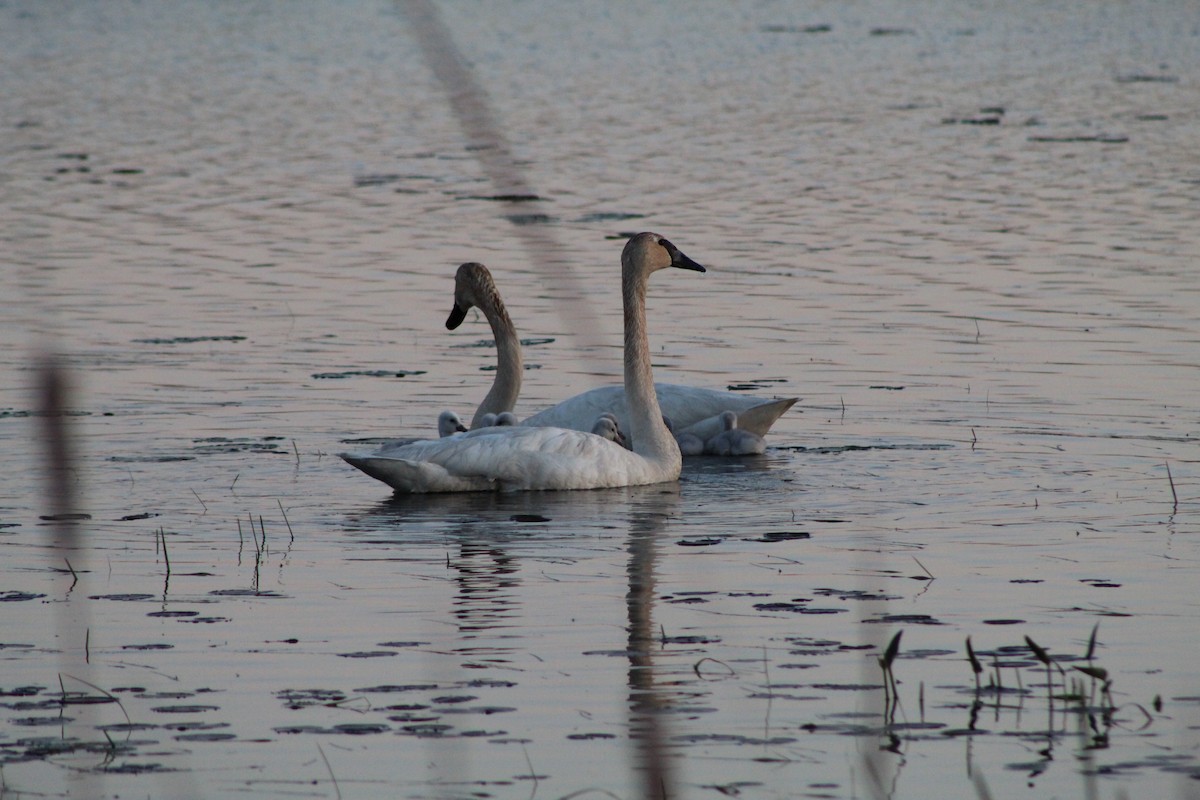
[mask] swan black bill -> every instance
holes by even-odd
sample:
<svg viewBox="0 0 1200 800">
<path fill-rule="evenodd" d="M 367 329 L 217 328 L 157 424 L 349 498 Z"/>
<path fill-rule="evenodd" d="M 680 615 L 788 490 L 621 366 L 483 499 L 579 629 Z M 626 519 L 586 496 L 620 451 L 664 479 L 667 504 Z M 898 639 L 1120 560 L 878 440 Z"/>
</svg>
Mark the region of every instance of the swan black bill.
<svg viewBox="0 0 1200 800">
<path fill-rule="evenodd" d="M 671 267 L 673 267 L 701 272 L 707 272 L 706 268 L 686 255 L 673 244 L 665 238 L 659 238 L 658 243 L 667 250 L 672 259 Z"/>
<path fill-rule="evenodd" d="M 672 266 L 678 268 L 696 271 L 703 273 L 707 271 L 705 267 L 676 249 L 672 254 Z"/>
<path fill-rule="evenodd" d="M 467 310 L 455 303 L 445 324 L 447 329 L 454 330 L 462 323 L 466 316 Z"/>
</svg>

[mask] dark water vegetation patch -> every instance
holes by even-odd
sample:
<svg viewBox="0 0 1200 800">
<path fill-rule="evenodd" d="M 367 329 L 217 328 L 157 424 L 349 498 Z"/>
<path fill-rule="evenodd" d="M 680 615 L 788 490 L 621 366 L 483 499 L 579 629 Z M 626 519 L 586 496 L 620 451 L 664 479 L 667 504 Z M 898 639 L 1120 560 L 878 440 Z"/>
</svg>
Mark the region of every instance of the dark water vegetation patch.
<svg viewBox="0 0 1200 800">
<path fill-rule="evenodd" d="M 330 733 L 331 729 L 315 725 L 294 725 L 275 727 L 272 730 L 277 734 L 283 735 L 306 734 L 315 734 L 322 735 Z"/>
<path fill-rule="evenodd" d="M 491 195 L 468 195 L 461 198 L 468 200 L 480 200 L 484 201 L 513 203 L 536 202 L 543 201 L 547 199 L 536 194 L 526 193 L 502 193 Z"/>
<path fill-rule="evenodd" d="M 1095 578 L 1085 578 L 1078 581 L 1097 588 L 1120 588 L 1122 584 L 1107 579 Z"/>
<path fill-rule="evenodd" d="M 359 377 L 378 378 L 402 378 L 414 375 L 421 375 L 426 374 L 426 370 L 344 370 L 346 371 L 317 373 L 312 375 L 313 379 L 328 380 L 333 380 Z"/>
<path fill-rule="evenodd" d="M 122 645 L 121 649 L 126 650 L 146 651 L 159 650 L 164 650 L 173 649 L 174 645 L 166 643 L 149 643 L 147 644 L 140 644 Z"/>
<path fill-rule="evenodd" d="M 682 539 L 676 542 L 677 546 L 694 547 L 699 547 L 716 545 L 722 543 L 725 539 L 718 537 L 702 537 L 693 539 Z"/>
<path fill-rule="evenodd" d="M 218 706 L 195 704 L 183 704 L 179 705 L 175 705 L 152 707 L 151 710 L 157 713 L 170 714 L 193 714 L 219 710 Z"/>
<path fill-rule="evenodd" d="M 115 521 L 133 521 L 149 519 L 160 516 L 160 514 L 156 512 L 141 512 L 143 513 L 130 514 L 120 517 Z"/>
<path fill-rule="evenodd" d="M 809 539 L 811 535 L 810 533 L 801 531 L 773 531 L 766 532 L 757 537 L 744 538 L 744 541 L 767 543 L 773 543 L 785 541 Z"/>
<path fill-rule="evenodd" d="M 144 170 L 140 168 L 112 168 L 111 173 L 115 175 L 135 175 L 144 174 Z"/>
<path fill-rule="evenodd" d="M 133 339 L 133 343 L 145 344 L 164 345 L 187 344 L 214 342 L 238 342 L 245 341 L 248 337 L 239 335 L 213 335 L 211 336 L 185 336 L 162 338 Z"/>
<path fill-rule="evenodd" d="M 27 601 L 45 597 L 45 594 L 25 592 L 17 590 L 8 590 L 6 591 L 0 591 L 0 602 L 14 602 Z"/>
<path fill-rule="evenodd" d="M 331 733 L 350 735 L 370 735 L 384 733 L 390 731 L 390 726 L 380 723 L 344 723 L 333 726 L 330 730 Z"/>
<path fill-rule="evenodd" d="M 456 685 L 465 688 L 511 688 L 519 685 L 515 682 L 507 680 L 497 679 L 480 678 L 463 681 L 459 681 Z"/>
<path fill-rule="evenodd" d="M 39 520 L 46 521 L 83 521 L 92 519 L 91 515 L 86 513 L 77 512 L 75 513 L 65 513 L 39 516 Z"/>
<path fill-rule="evenodd" d="M 514 712 L 518 709 L 514 707 L 496 706 L 467 706 L 463 707 L 453 707 L 440 709 L 440 713 L 444 715 L 456 714 L 465 715 L 489 715 Z"/>
<path fill-rule="evenodd" d="M 516 514 L 509 517 L 509 520 L 514 522 L 531 523 L 543 523 L 552 522 L 551 518 L 535 514 Z"/>
<path fill-rule="evenodd" d="M 358 651 L 336 654 L 340 657 L 358 659 L 392 657 L 398 654 L 389 650 L 376 650 L 374 651 Z"/>
<path fill-rule="evenodd" d="M 230 727 L 230 724 L 225 722 L 208 722 L 197 720 L 187 720 L 165 723 L 161 726 L 165 729 L 180 732 L 217 730 Z"/>
<path fill-rule="evenodd" d="M 767 746 L 779 746 L 793 743 L 798 740 L 792 737 L 780 736 L 764 738 L 734 734 L 701 733 L 681 734 L 670 737 L 672 741 L 691 743 L 708 743 L 742 745 L 746 745 L 758 747 Z"/>
<path fill-rule="evenodd" d="M 232 588 L 230 589 L 221 589 L 208 591 L 208 595 L 212 596 L 229 597 L 250 597 L 273 598 L 282 598 L 287 596 L 273 590 L 266 590 L 243 588 Z"/>
<path fill-rule="evenodd" d="M 761 26 L 760 31 L 767 33 L 791 33 L 810 34 L 831 32 L 833 29 L 833 25 L 822 23 L 797 25 L 789 24 L 768 24 Z"/>
<path fill-rule="evenodd" d="M 958 117 L 948 117 L 941 120 L 942 124 L 950 124 L 989 126 L 1001 124 L 1003 118 L 999 115 L 976 115 L 978 116 Z"/>
<path fill-rule="evenodd" d="M 210 616 L 196 616 L 189 618 L 181 618 L 177 621 L 195 624 L 212 624 L 231 621 L 228 617 Z"/>
<path fill-rule="evenodd" d="M 377 643 L 380 647 L 403 648 L 414 647 L 431 644 L 430 642 L 420 641 L 412 640 L 414 641 L 392 641 Z"/>
<path fill-rule="evenodd" d="M 906 36 L 915 35 L 915 30 L 910 28 L 896 27 L 876 27 L 869 30 L 869 35 L 875 37 L 898 36 Z"/>
<path fill-rule="evenodd" d="M 400 732 L 419 737 L 439 737 L 453 730 L 453 726 L 448 724 L 436 723 L 418 723 L 420 724 L 405 725 L 401 727 Z"/>
<path fill-rule="evenodd" d="M 30 717 L 8 718 L 7 723 L 22 727 L 31 727 L 55 725 L 55 726 L 74 722 L 74 718 L 57 715 L 45 717 Z"/>
<path fill-rule="evenodd" d="M 98 730 L 113 733 L 124 733 L 156 729 L 161 726 L 153 723 L 139 722 L 121 722 L 119 723 L 102 724 L 94 726 Z"/>
<path fill-rule="evenodd" d="M 124 602 L 137 602 L 157 599 L 158 595 L 143 593 L 116 593 L 112 594 L 88 596 L 91 600 L 108 600 Z"/>
<path fill-rule="evenodd" d="M 692 635 L 663 636 L 660 640 L 661 644 L 685 645 L 706 644 L 718 644 L 722 641 L 720 637 L 697 634 Z"/>
<path fill-rule="evenodd" d="M 432 703 L 450 704 L 468 702 L 478 699 L 476 696 L 470 695 L 450 695 L 431 698 Z"/>
<path fill-rule="evenodd" d="M 34 410 L 20 410 L 9 408 L 5 409 L 0 409 L 0 419 L 15 418 L 40 418 L 50 416 L 55 416 L 78 417 L 90 416 L 92 412 L 74 410 L 70 410 L 62 412 L 55 412 L 49 415 L 45 412 Z"/>
<path fill-rule="evenodd" d="M 982 620 L 982 624 L 1001 626 L 1008 625 L 1025 624 L 1026 620 L 1018 619 L 998 618 L 1000 619 L 992 619 Z"/>
<path fill-rule="evenodd" d="M 289 451 L 279 450 L 278 437 L 264 437 L 260 439 L 215 437 L 207 437 L 193 440 L 193 451 L 205 454 L 234 454 L 252 452 L 274 454 L 290 454 Z"/>
<path fill-rule="evenodd" d="M 602 732 L 588 732 L 584 733 L 579 733 L 569 734 L 565 737 L 569 740 L 580 741 L 605 740 L 616 739 L 614 734 Z"/>
<path fill-rule="evenodd" d="M 101 768 L 103 772 L 111 774 L 136 775 L 166 773 L 175 772 L 176 770 L 167 767 L 160 763 L 155 762 L 145 763 L 137 763 L 125 762 L 127 763 L 108 765 Z"/>
<path fill-rule="evenodd" d="M 1129 137 L 1124 135 L 1101 133 L 1097 134 L 1065 135 L 1035 135 L 1028 137 L 1028 141 L 1043 143 L 1102 143 L 1106 144 L 1125 143 L 1129 141 Z"/>
<path fill-rule="evenodd" d="M 135 456 L 125 456 L 116 455 L 109 456 L 106 460 L 112 463 L 169 463 L 195 460 L 195 456 L 179 455 L 157 455 Z M 135 515 L 134 519 L 139 518 Z"/>
<path fill-rule="evenodd" d="M 43 691 L 47 688 L 43 686 L 30 685 L 15 687 L 12 689 L 6 689 L 0 688 L 0 697 L 28 697 L 35 696 Z M 0 650 L 4 647 L 0 645 Z M 22 645 L 17 647 L 26 647 Z"/>
<path fill-rule="evenodd" d="M 171 618 L 189 618 L 198 616 L 199 612 L 186 610 L 159 610 L 161 611 L 150 612 L 146 615 L 150 617 Z"/>
<path fill-rule="evenodd" d="M 792 445 L 772 446 L 780 451 L 803 452 L 818 454 L 835 454 L 864 451 L 887 451 L 891 450 L 902 451 L 930 451 L 951 449 L 954 445 L 939 443 L 930 443 L 926 444 L 889 444 L 827 446 L 809 447 L 798 445 Z M 844 522 L 848 520 L 830 519 L 828 520 L 813 520 L 821 522 Z"/>
<path fill-rule="evenodd" d="M 807 604 L 811 602 L 811 598 L 799 598 L 791 601 L 781 601 L 769 603 L 760 603 L 753 606 L 756 610 L 769 613 L 795 613 L 805 615 L 826 615 L 846 613 L 849 609 L 841 608 L 811 607 Z"/>
<path fill-rule="evenodd" d="M 880 601 L 893 601 L 901 599 L 900 596 L 855 589 L 847 590 L 832 588 L 818 588 L 813 591 L 816 596 L 833 597 L 843 600 Z"/>
<path fill-rule="evenodd" d="M 339 690 L 327 689 L 285 689 L 276 693 L 276 697 L 281 700 L 286 708 L 294 710 L 318 705 L 327 706 L 336 706 L 342 703 L 347 699 L 347 695 Z"/>
<path fill-rule="evenodd" d="M 437 690 L 442 687 L 436 684 L 404 684 L 400 685 L 383 685 L 359 688 L 352 690 L 356 693 L 401 693 L 423 691 L 432 691 Z"/>
<path fill-rule="evenodd" d="M 229 741 L 237 738 L 235 733 L 227 732 L 195 732 L 180 734 L 174 737 L 176 741 L 197 742 L 208 742 Z"/>
<path fill-rule="evenodd" d="M 1118 75 L 1115 80 L 1119 83 L 1175 83 L 1180 80 L 1177 76 L 1160 73 L 1130 73 L 1128 74 Z"/>
</svg>

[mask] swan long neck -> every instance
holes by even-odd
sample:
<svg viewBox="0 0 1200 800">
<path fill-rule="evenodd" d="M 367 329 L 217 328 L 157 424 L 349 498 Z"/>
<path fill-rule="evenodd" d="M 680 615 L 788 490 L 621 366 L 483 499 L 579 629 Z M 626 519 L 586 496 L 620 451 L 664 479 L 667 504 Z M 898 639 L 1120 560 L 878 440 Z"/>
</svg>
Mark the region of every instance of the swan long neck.
<svg viewBox="0 0 1200 800">
<path fill-rule="evenodd" d="M 655 391 L 646 321 L 645 304 L 648 271 L 637 267 L 628 257 L 622 257 L 622 282 L 624 321 L 624 382 L 630 418 L 630 430 L 634 452 L 650 460 L 679 463 L 681 456 L 674 438 L 664 423 Z"/>
<path fill-rule="evenodd" d="M 479 427 L 483 416 L 490 413 L 512 412 L 520 392 L 524 368 L 520 342 L 516 329 L 494 285 L 488 288 L 477 303 L 491 326 L 497 351 L 497 371 L 491 388 L 475 412 L 471 427 Z"/>
</svg>

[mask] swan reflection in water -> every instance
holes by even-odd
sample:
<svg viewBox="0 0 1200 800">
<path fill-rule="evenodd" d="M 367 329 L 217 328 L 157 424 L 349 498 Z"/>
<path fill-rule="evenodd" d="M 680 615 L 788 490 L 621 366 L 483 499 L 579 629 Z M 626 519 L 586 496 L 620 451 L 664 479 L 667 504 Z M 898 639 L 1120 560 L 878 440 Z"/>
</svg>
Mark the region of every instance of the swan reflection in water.
<svg viewBox="0 0 1200 800">
<path fill-rule="evenodd" d="M 666 533 L 679 509 L 679 484 L 667 484 L 586 491 L 522 493 L 472 493 L 429 495 L 398 495 L 356 514 L 346 526 L 357 542 L 401 548 L 451 545 L 446 564 L 456 588 L 450 612 L 457 630 L 456 641 L 439 645 L 462 657 L 462 666 L 495 665 L 520 658 L 523 636 L 502 630 L 535 624 L 531 619 L 537 609 L 522 610 L 522 561 L 534 539 L 541 543 L 537 552 L 544 556 L 548 547 L 565 554 L 573 542 L 594 545 L 597 536 L 612 541 L 624 534 L 626 565 L 626 653 L 629 662 L 624 693 L 627 697 L 627 730 L 634 747 L 643 798 L 671 797 L 664 715 L 672 703 L 658 689 L 656 655 L 661 646 L 655 635 L 656 562 Z"/>
</svg>

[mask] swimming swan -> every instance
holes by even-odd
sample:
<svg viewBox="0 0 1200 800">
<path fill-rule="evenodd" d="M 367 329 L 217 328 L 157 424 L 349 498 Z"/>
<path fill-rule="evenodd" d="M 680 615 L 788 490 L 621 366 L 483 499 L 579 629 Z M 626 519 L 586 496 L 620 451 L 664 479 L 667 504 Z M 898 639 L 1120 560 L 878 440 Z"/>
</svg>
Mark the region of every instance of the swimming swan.
<svg viewBox="0 0 1200 800">
<path fill-rule="evenodd" d="M 667 240 L 654 233 L 640 233 L 629 240 L 621 255 L 625 341 L 624 378 L 634 450 L 628 450 L 593 433 L 561 428 L 523 426 L 481 429 L 445 439 L 421 441 L 367 455 L 342 454 L 342 458 L 365 473 L 392 486 L 398 492 L 450 492 L 498 490 L 577 489 L 631 486 L 673 481 L 679 478 L 682 460 L 675 440 L 664 424 L 654 389 L 645 312 L 646 286 L 650 273 L 670 267 L 704 271 L 704 267 L 687 257 Z"/>
<path fill-rule="evenodd" d="M 481 263 L 462 264 L 456 272 L 453 308 L 445 326 L 450 329 L 458 328 L 470 307 L 478 307 L 489 321 L 496 344 L 498 361 L 493 385 L 475 413 L 471 428 L 483 427 L 482 416 L 512 410 L 519 395 L 524 367 L 519 337 L 489 270 Z M 764 436 L 777 419 L 795 403 L 798 398 L 770 399 L 731 392 L 666 383 L 655 383 L 655 389 L 661 409 L 676 422 L 676 434 L 688 432 L 705 441 L 723 430 L 719 415 L 723 410 L 734 410 L 739 416 L 741 428 Z M 621 428 L 630 415 L 624 386 L 609 386 L 584 392 L 520 421 L 522 426 L 539 427 L 550 426 L 590 431 L 596 419 L 605 412 L 613 414 Z"/>
<path fill-rule="evenodd" d="M 487 268 L 478 262 L 463 263 L 456 272 L 453 307 L 446 323 L 447 329 L 454 330 L 462 323 L 470 307 L 479 307 L 491 326 L 497 350 L 498 365 L 492 386 L 474 414 L 471 425 L 472 429 L 484 427 L 483 418 L 486 414 L 499 415 L 504 412 L 511 412 L 519 395 L 524 367 L 519 338 Z"/>
<path fill-rule="evenodd" d="M 738 427 L 739 420 L 737 414 L 731 410 L 727 410 L 720 415 L 724 430 L 704 443 L 703 450 L 705 454 L 724 456 L 741 456 L 761 454 L 765 452 L 765 442 L 762 437 L 749 431 L 743 430 Z"/>
</svg>

